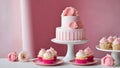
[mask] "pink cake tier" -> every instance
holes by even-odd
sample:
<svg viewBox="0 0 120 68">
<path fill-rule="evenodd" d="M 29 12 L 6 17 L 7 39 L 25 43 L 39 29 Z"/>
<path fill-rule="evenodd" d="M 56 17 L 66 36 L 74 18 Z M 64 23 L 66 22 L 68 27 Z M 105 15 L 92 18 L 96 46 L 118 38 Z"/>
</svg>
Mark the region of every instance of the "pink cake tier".
<svg viewBox="0 0 120 68">
<path fill-rule="evenodd" d="M 85 38 L 84 35 L 84 29 L 64 29 L 60 27 L 57 27 L 56 30 L 56 39 L 59 40 L 64 40 L 69 41 L 72 40 L 70 41 L 77 40 L 83 40 Z"/>
</svg>

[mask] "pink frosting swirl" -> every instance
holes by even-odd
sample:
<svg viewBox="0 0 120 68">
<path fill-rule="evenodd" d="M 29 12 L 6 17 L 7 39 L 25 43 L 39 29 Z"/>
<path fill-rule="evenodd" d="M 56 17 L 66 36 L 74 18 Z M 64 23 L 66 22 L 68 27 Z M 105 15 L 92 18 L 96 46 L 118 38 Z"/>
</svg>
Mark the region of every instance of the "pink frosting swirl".
<svg viewBox="0 0 120 68">
<path fill-rule="evenodd" d="M 77 16 L 78 15 L 78 11 L 76 11 L 76 9 L 72 7 L 66 7 L 65 10 L 63 10 L 62 16 Z"/>
<path fill-rule="evenodd" d="M 108 43 L 108 39 L 107 41 L 106 37 L 103 37 L 100 41 L 100 43 Z"/>
<path fill-rule="evenodd" d="M 108 42 L 112 43 L 114 40 L 115 39 L 111 36 L 109 36 L 107 40 L 108 40 Z"/>
<path fill-rule="evenodd" d="M 69 25 L 70 28 L 75 29 L 78 27 L 77 23 L 75 22 L 71 22 Z"/>
<path fill-rule="evenodd" d="M 113 66 L 114 64 L 114 59 L 110 56 L 112 55 L 107 54 L 106 56 L 101 59 L 101 64 L 107 66 Z"/>
<path fill-rule="evenodd" d="M 118 38 L 114 40 L 113 43 L 114 44 L 120 44 L 120 40 Z"/>
<path fill-rule="evenodd" d="M 9 61 L 13 61 L 13 62 L 18 60 L 18 56 L 16 52 L 12 52 L 8 54 L 8 59 Z"/>
<path fill-rule="evenodd" d="M 85 54 L 90 56 L 94 54 L 90 47 L 86 47 L 88 48 L 84 49 L 84 52 Z"/>
</svg>

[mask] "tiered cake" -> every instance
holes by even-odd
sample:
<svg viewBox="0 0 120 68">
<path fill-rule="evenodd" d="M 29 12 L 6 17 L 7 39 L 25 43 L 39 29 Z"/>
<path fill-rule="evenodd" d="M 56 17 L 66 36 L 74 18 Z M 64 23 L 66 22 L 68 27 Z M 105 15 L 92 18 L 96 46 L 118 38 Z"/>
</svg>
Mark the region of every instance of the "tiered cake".
<svg viewBox="0 0 120 68">
<path fill-rule="evenodd" d="M 70 41 L 81 40 L 85 39 L 84 31 L 82 23 L 80 21 L 80 17 L 78 16 L 78 12 L 75 8 L 71 7 L 66 7 L 65 10 L 63 10 L 61 17 L 61 27 L 57 27 L 56 30 L 56 38 L 57 40 L 66 41 Z"/>
</svg>

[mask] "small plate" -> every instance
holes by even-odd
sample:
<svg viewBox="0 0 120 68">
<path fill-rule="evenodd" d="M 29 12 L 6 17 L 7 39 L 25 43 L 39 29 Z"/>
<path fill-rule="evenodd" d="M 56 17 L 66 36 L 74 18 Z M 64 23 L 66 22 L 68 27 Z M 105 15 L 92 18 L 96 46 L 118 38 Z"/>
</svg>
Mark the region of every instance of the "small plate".
<svg viewBox="0 0 120 68">
<path fill-rule="evenodd" d="M 57 59 L 57 61 L 51 64 L 46 64 L 37 60 L 36 58 L 35 60 L 32 61 L 37 65 L 48 66 L 52 66 L 59 65 L 63 63 L 64 63 L 64 61 L 60 59 Z"/>
<path fill-rule="evenodd" d="M 77 63 L 76 64 L 75 59 L 71 60 L 70 59 L 70 63 L 75 65 L 82 66 L 95 64 L 99 61 L 95 60 L 92 62 L 88 62 L 84 64 Z"/>
</svg>

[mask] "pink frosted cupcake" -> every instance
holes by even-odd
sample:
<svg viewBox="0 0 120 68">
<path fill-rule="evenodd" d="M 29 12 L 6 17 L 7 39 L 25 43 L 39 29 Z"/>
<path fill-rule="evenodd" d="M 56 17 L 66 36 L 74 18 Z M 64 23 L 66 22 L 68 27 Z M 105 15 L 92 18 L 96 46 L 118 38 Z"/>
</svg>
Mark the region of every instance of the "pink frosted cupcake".
<svg viewBox="0 0 120 68">
<path fill-rule="evenodd" d="M 114 64 L 114 60 L 111 55 L 107 54 L 106 56 L 101 59 L 101 64 L 105 66 L 113 66 Z"/>
<path fill-rule="evenodd" d="M 83 50 L 79 50 L 76 54 L 75 62 L 81 64 L 86 64 L 87 62 L 87 57 Z"/>
<path fill-rule="evenodd" d="M 52 53 L 50 52 L 45 52 L 43 56 L 43 63 L 47 64 L 51 64 L 55 62 L 54 59 L 54 57 Z"/>
<path fill-rule="evenodd" d="M 13 62 L 18 61 L 18 56 L 16 52 L 12 52 L 8 54 L 8 60 Z"/>
<path fill-rule="evenodd" d="M 113 42 L 112 46 L 113 50 L 120 50 L 120 40 L 119 39 L 115 39 Z"/>
<path fill-rule="evenodd" d="M 100 41 L 100 45 L 99 43 L 101 49 L 110 50 L 111 48 L 111 46 L 108 41 L 104 36 Z"/>
<path fill-rule="evenodd" d="M 115 39 L 114 37 L 110 36 L 109 35 L 108 39 L 107 39 L 111 47 L 112 50 L 112 44 Z"/>
<path fill-rule="evenodd" d="M 58 60 L 57 59 L 57 52 L 58 51 L 54 50 L 54 48 L 50 47 L 51 48 L 47 50 L 47 52 L 51 52 L 54 57 L 54 61 Z"/>
<path fill-rule="evenodd" d="M 38 61 L 42 62 L 43 58 L 43 56 L 46 51 L 45 49 L 41 49 L 39 52 L 37 58 L 38 56 Z"/>
<path fill-rule="evenodd" d="M 94 54 L 92 50 L 88 47 L 85 49 L 84 48 L 84 53 L 85 53 L 87 57 L 87 61 L 89 62 L 93 62 L 94 61 L 94 57 L 93 54 Z"/>
</svg>

